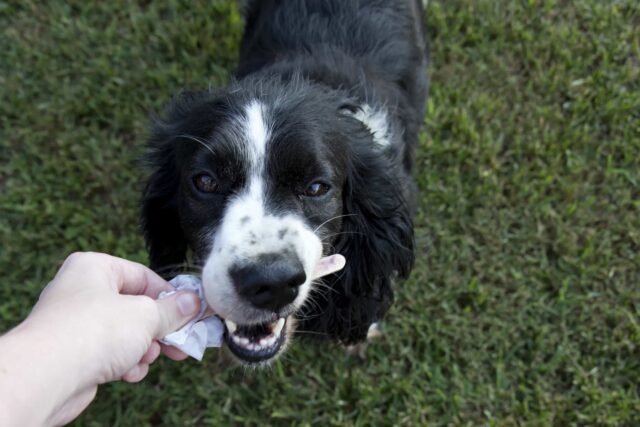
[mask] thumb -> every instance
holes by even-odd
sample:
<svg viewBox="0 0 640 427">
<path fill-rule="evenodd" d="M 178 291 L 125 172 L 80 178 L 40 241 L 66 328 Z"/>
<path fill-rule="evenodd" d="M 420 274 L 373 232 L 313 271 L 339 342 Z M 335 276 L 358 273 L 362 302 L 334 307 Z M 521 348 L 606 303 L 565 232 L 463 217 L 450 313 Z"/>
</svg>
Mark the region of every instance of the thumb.
<svg viewBox="0 0 640 427">
<path fill-rule="evenodd" d="M 160 321 L 155 338 L 160 339 L 169 334 L 175 331 L 192 319 L 197 315 L 200 309 L 200 302 L 198 297 L 194 292 L 183 291 L 172 295 L 166 298 L 156 301 L 160 317 Z"/>
</svg>

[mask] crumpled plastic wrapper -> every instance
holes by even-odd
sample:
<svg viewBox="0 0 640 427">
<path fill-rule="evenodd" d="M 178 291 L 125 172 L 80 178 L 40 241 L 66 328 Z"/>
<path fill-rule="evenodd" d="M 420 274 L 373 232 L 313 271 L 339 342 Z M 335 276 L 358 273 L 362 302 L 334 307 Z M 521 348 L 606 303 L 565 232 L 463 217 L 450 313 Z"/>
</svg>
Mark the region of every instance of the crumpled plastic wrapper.
<svg viewBox="0 0 640 427">
<path fill-rule="evenodd" d="M 225 327 L 222 321 L 214 315 L 207 305 L 200 277 L 189 275 L 178 275 L 169 282 L 176 290 L 160 293 L 158 299 L 163 299 L 179 291 L 190 291 L 196 293 L 200 300 L 200 312 L 195 318 L 176 331 L 164 337 L 161 342 L 175 347 L 199 361 L 202 360 L 206 348 L 221 347 L 224 340 Z M 333 273 L 342 269 L 346 262 L 343 256 L 337 254 L 320 259 L 315 270 L 314 279 Z"/>
<path fill-rule="evenodd" d="M 191 275 L 178 275 L 169 282 L 175 289 L 174 291 L 164 292 L 160 293 L 158 299 L 163 299 L 179 291 L 190 291 L 196 293 L 200 300 L 200 312 L 195 318 L 176 331 L 164 337 L 161 342 L 168 345 L 174 346 L 199 361 L 201 361 L 206 348 L 215 347 L 221 347 L 223 343 L 223 337 L 225 328 L 222 321 L 217 317 L 206 314 L 208 307 L 205 299 L 201 280 L 199 277 Z"/>
</svg>

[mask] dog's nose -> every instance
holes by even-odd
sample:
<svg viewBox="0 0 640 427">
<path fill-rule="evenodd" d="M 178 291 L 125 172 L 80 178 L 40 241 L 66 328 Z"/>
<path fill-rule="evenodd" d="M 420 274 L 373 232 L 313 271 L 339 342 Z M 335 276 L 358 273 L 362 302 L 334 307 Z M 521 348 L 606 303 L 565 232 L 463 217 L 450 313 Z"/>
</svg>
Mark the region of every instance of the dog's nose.
<svg viewBox="0 0 640 427">
<path fill-rule="evenodd" d="M 294 300 L 298 294 L 298 289 L 306 280 L 304 269 L 297 257 L 286 257 L 270 254 L 261 256 L 257 262 L 237 268 L 231 269 L 230 275 L 239 294 L 256 307 L 276 312 Z"/>
</svg>

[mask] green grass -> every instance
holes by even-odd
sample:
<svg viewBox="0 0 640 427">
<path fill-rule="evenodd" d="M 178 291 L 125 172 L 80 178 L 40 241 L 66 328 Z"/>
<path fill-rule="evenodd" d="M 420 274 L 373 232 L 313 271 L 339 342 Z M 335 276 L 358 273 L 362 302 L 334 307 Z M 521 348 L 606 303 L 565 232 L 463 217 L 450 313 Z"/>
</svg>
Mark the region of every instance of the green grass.
<svg viewBox="0 0 640 427">
<path fill-rule="evenodd" d="M 366 364 L 345 358 L 339 346 L 297 345 L 268 371 L 228 370 L 212 350 L 203 363 L 159 361 L 141 385 L 114 384 L 101 387 L 97 399 L 76 425 L 480 425 L 640 425 L 640 6 L 635 0 L 505 1 L 431 0 L 426 16 L 431 48 L 431 98 L 418 156 L 417 177 L 421 191 L 417 222 L 418 261 L 411 279 L 398 288 L 397 301 L 385 322 L 386 338 L 370 347 Z M 144 173 L 136 166 L 144 142 L 148 115 L 159 110 L 178 89 L 224 85 L 234 68 L 242 23 L 233 1 L 167 2 L 42 2 L 0 0 L 0 274 L 0 331 L 22 320 L 67 253 L 77 250 L 103 251 L 144 262 L 146 257 L 137 218 Z"/>
</svg>

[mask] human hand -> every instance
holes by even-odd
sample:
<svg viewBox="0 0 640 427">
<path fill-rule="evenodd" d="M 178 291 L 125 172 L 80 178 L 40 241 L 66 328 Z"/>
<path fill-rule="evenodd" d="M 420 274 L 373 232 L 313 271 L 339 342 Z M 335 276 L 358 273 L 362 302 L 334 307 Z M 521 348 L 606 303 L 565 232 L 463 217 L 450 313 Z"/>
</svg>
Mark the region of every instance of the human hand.
<svg viewBox="0 0 640 427">
<path fill-rule="evenodd" d="M 156 341 L 180 327 L 199 312 L 199 300 L 193 293 L 181 292 L 161 300 L 155 300 L 160 292 L 173 289 L 170 285 L 150 270 L 142 265 L 104 254 L 94 253 L 79 253 L 69 256 L 52 281 L 47 285 L 27 319 L 0 340 L 1 384 L 8 365 L 10 378 L 12 371 L 11 363 L 3 363 L 13 350 L 22 365 L 15 370 L 25 369 L 33 384 L 27 383 L 24 397 L 26 402 L 32 403 L 35 392 L 42 391 L 47 401 L 38 403 L 38 411 L 45 407 L 51 411 L 45 423 L 61 424 L 71 421 L 92 401 L 99 384 L 120 379 L 130 382 L 140 381 L 147 374 L 149 366 L 162 351 L 173 359 L 181 359 L 187 356 L 175 348 L 162 346 Z"/>
</svg>

